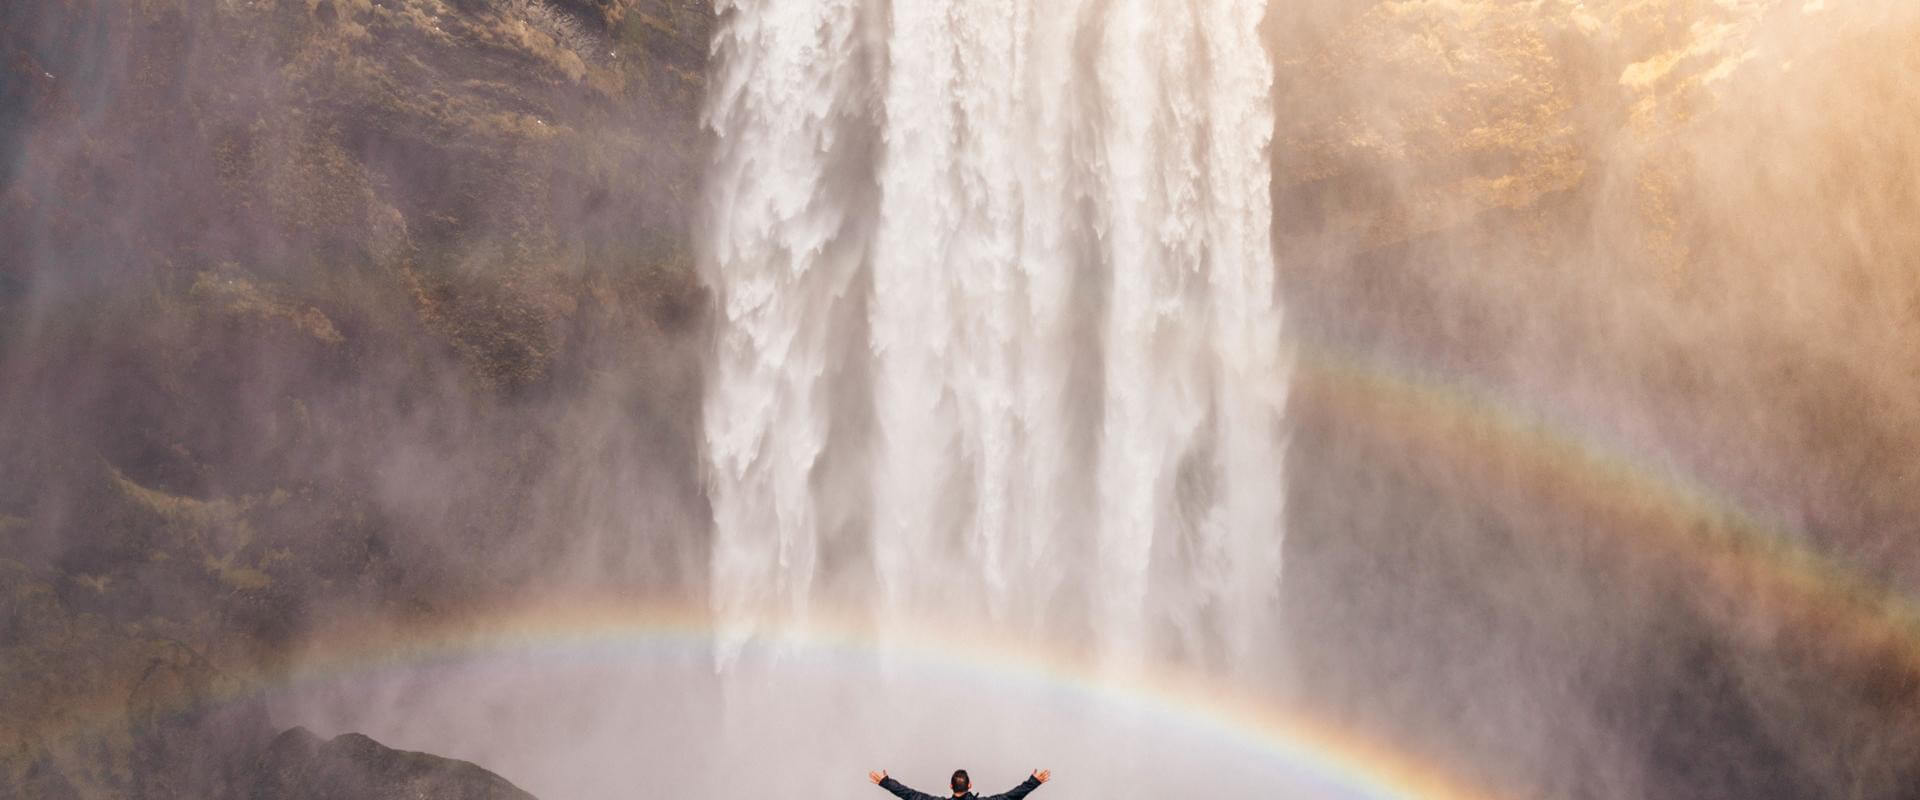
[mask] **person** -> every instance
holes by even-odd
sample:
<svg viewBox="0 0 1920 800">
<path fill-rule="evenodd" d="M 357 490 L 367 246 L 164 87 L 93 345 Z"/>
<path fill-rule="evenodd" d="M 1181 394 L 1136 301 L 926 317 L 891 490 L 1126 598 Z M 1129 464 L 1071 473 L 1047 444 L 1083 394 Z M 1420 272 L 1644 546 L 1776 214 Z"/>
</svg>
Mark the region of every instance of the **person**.
<svg viewBox="0 0 1920 800">
<path fill-rule="evenodd" d="M 1019 800 L 1050 779 L 1050 770 L 1036 770 L 1022 783 L 1003 794 L 980 798 L 971 791 L 970 779 L 965 769 L 956 769 L 949 780 L 953 793 L 952 798 L 971 800 Z M 933 796 L 912 789 L 887 775 L 885 770 L 869 772 L 869 779 L 903 800 L 941 800 Z"/>
</svg>

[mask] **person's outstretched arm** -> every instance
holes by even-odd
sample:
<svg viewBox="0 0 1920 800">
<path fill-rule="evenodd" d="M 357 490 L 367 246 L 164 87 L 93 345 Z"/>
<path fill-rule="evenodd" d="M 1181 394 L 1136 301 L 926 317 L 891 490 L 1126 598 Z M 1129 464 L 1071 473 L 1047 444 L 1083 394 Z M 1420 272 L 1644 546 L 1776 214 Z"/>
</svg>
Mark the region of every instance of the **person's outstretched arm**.
<svg viewBox="0 0 1920 800">
<path fill-rule="evenodd" d="M 868 773 L 870 780 L 903 800 L 939 800 L 941 799 L 912 789 L 890 777 L 883 770 Z"/>
<path fill-rule="evenodd" d="M 1050 770 L 1037 770 L 1027 779 L 1006 793 L 989 797 L 983 800 L 1020 800 L 1050 779 Z"/>
</svg>

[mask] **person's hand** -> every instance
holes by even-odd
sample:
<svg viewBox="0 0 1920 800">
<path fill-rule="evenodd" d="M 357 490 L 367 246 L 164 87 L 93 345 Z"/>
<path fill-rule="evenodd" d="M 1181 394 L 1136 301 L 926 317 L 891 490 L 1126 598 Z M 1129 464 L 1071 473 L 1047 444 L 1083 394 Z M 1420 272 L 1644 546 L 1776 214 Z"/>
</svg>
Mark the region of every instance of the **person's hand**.
<svg viewBox="0 0 1920 800">
<path fill-rule="evenodd" d="M 873 783 L 878 784 L 882 782 L 887 777 L 887 773 L 883 770 L 879 771 L 871 771 L 869 774 L 869 778 Z"/>
<path fill-rule="evenodd" d="M 1032 777 L 1041 783 L 1046 783 L 1050 778 L 1050 770 L 1038 770 L 1032 773 Z"/>
</svg>

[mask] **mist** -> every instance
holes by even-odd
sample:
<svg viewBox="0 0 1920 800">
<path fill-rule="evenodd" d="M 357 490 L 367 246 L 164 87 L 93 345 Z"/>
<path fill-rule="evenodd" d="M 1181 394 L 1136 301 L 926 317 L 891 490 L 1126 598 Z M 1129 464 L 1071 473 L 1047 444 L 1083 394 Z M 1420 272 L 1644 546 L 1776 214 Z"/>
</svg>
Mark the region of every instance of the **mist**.
<svg viewBox="0 0 1920 800">
<path fill-rule="evenodd" d="M 162 793 L 192 739 L 150 757 L 84 722 L 93 697 L 125 697 L 173 669 L 272 681 L 312 630 L 346 619 L 431 620 L 528 592 L 592 587 L 684 593 L 704 584 L 704 511 L 695 463 L 704 293 L 692 276 L 689 235 L 703 149 L 697 114 L 709 12 L 696 4 L 640 9 L 504 3 L 11 3 L 4 13 L 7 101 L 0 436 L 7 591 L 9 780 L 39 762 L 84 796 Z M 272 731 L 233 733 L 257 750 Z"/>
<path fill-rule="evenodd" d="M 0 10 L 0 797 L 238 797 L 290 726 L 469 761 L 542 798 L 869 793 L 869 769 L 935 794 L 956 766 L 992 793 L 1050 767 L 1041 796 L 1907 797 L 1920 791 L 1920 656 L 1911 606 L 1920 576 L 1920 10 L 1898 0 L 1420 1 L 748 2 L 744 0 L 167 0 L 139 3 L 25 1 Z"/>
<path fill-rule="evenodd" d="M 1914 17 L 1903 5 L 1878 3 L 1529 4 L 1307 4 L 1269 17 L 1276 48 L 1276 108 L 1341 108 L 1337 114 L 1279 115 L 1274 152 L 1276 242 L 1290 322 L 1317 367 L 1292 393 L 1286 597 L 1300 675 L 1318 676 L 1314 702 L 1473 772 L 1503 773 L 1519 794 L 1562 796 L 1896 796 L 1912 791 L 1912 772 L 1900 763 L 1913 716 L 1906 645 L 1914 558 L 1911 390 L 1913 277 L 1909 245 L 1914 94 L 1904 89 Z"/>
</svg>

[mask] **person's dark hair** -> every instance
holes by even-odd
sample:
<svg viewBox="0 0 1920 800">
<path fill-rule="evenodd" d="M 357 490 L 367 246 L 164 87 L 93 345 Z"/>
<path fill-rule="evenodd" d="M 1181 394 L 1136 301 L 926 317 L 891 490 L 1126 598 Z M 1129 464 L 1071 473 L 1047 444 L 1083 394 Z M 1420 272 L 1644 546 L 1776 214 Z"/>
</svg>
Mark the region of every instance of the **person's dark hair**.
<svg viewBox="0 0 1920 800">
<path fill-rule="evenodd" d="M 967 791 L 970 787 L 970 779 L 965 769 L 956 769 L 952 775 L 950 780 L 950 784 L 954 792 L 958 793 Z"/>
</svg>

